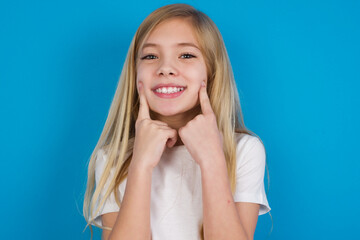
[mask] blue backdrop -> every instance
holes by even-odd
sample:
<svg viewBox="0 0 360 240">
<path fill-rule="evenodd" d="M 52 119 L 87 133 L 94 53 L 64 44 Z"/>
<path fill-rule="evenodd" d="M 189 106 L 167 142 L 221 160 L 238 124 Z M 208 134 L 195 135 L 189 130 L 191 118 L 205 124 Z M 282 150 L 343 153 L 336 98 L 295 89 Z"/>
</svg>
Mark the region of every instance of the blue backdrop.
<svg viewBox="0 0 360 240">
<path fill-rule="evenodd" d="M 270 179 L 268 198 L 272 210 L 273 228 L 270 214 L 259 216 L 255 239 L 297 240 L 310 239 L 360 239 L 357 229 L 360 212 L 357 202 L 360 192 L 360 159 L 357 153 L 359 130 L 359 118 L 360 42 L 360 2 L 355 0 L 297 1 L 216 1 L 201 0 L 188 2 L 210 16 L 223 34 L 238 86 L 246 125 L 261 137 L 266 147 Z M 1 111 L 0 138 L 2 171 L 0 175 L 1 193 L 1 239 L 90 239 L 89 228 L 84 233 L 85 221 L 82 216 L 82 204 L 87 172 L 86 163 L 101 133 L 131 39 L 142 20 L 155 9 L 174 1 L 137 1 L 124 3 L 120 1 L 15 1 L 0 2 L 0 97 Z M 100 230 L 95 230 L 95 239 L 100 239 Z"/>
</svg>

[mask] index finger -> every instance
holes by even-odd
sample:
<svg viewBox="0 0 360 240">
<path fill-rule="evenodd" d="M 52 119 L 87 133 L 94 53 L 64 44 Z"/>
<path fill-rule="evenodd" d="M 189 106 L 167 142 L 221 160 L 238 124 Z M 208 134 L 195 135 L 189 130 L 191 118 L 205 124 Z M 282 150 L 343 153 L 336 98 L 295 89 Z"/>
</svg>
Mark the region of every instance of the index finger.
<svg viewBox="0 0 360 240">
<path fill-rule="evenodd" d="M 140 103 L 139 110 L 138 119 L 149 119 L 150 117 L 149 113 L 149 109 L 146 98 L 144 92 L 144 90 L 143 83 L 141 82 L 138 83 L 139 87 L 139 95 Z"/>
<path fill-rule="evenodd" d="M 199 92 L 199 98 L 202 111 L 203 115 L 212 114 L 213 112 L 208 95 L 207 96 L 206 86 L 204 82 L 203 82 Z"/>
</svg>

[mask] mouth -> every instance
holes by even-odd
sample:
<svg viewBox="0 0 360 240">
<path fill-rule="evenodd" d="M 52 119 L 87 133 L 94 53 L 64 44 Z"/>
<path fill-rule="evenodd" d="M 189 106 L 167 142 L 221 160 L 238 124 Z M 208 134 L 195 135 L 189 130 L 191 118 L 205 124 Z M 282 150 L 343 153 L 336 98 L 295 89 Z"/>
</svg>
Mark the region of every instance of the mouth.
<svg viewBox="0 0 360 240">
<path fill-rule="evenodd" d="M 186 87 L 182 86 L 178 86 L 172 85 L 174 86 L 157 86 L 154 88 L 152 90 L 156 96 L 160 97 L 161 98 L 175 98 L 180 96 L 186 89 Z"/>
</svg>

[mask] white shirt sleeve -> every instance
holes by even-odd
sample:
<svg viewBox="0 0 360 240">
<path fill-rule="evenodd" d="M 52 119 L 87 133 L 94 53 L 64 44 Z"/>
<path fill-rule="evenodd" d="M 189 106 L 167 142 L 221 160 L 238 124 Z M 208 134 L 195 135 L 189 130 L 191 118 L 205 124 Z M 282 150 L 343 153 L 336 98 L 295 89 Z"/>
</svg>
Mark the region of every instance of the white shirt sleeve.
<svg viewBox="0 0 360 240">
<path fill-rule="evenodd" d="M 102 226 L 101 215 L 106 213 L 113 212 L 118 212 L 119 208 L 116 202 L 114 193 L 112 192 L 104 203 L 104 205 L 99 209 L 101 210 L 94 215 L 93 215 L 95 219 L 94 218 L 95 223 L 101 226 Z M 100 149 L 97 154 L 95 168 L 95 179 L 96 185 L 97 187 L 100 181 L 101 177 L 101 176 L 104 170 L 107 157 L 107 156 L 102 149 Z M 115 168 L 111 169 L 109 177 L 106 182 L 104 188 L 102 189 L 97 202 L 96 202 L 94 210 L 95 211 L 97 207 L 100 202 L 105 196 L 105 194 L 109 186 L 110 182 L 110 181 L 114 175 L 114 169 Z M 118 192 L 118 193 L 120 197 L 120 192 Z"/>
<path fill-rule="evenodd" d="M 264 185 L 265 164 L 266 158 L 265 149 L 262 143 L 257 137 L 246 134 L 242 134 L 242 138 L 238 142 L 236 152 L 237 160 L 236 158 L 237 164 L 236 189 L 234 195 L 234 202 L 248 202 L 261 204 L 260 205 L 259 215 L 265 214 L 271 210 L 267 200 Z"/>
</svg>

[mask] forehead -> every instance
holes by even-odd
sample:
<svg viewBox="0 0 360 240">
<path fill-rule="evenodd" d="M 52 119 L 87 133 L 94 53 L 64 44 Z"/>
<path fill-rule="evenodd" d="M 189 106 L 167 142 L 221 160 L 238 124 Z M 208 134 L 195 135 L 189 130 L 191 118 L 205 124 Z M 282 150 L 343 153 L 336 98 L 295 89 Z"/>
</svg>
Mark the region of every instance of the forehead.
<svg viewBox="0 0 360 240">
<path fill-rule="evenodd" d="M 160 46 L 175 45 L 181 43 L 190 43 L 198 47 L 198 42 L 196 38 L 195 32 L 191 22 L 191 20 L 182 18 L 171 18 L 173 19 L 166 20 L 160 23 L 150 32 L 148 36 L 145 40 L 143 44 L 143 49 L 144 47 L 153 46 L 151 47 Z"/>
</svg>

